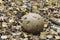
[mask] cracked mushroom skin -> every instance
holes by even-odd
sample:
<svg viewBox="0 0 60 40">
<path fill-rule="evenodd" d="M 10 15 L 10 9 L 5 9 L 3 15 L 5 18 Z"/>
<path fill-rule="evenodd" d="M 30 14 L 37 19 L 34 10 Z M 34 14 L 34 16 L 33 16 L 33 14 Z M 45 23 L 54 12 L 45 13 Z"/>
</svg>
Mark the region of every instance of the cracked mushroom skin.
<svg viewBox="0 0 60 40">
<path fill-rule="evenodd" d="M 21 26 L 24 28 L 22 29 L 28 32 L 32 32 L 31 33 L 37 32 L 43 29 L 44 25 L 44 21 L 43 17 L 42 17 L 38 14 L 34 13 L 30 13 L 28 14 L 23 16 L 21 19 L 22 23 L 21 21 Z"/>
</svg>

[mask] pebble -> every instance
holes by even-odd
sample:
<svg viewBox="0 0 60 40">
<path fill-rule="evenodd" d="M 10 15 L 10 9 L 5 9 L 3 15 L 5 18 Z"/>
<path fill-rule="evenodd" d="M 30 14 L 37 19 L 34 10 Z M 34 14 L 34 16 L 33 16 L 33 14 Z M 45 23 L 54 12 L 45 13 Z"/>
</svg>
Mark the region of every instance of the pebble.
<svg viewBox="0 0 60 40">
<path fill-rule="evenodd" d="M 7 27 L 7 23 L 3 22 L 2 23 L 2 27 Z"/>
<path fill-rule="evenodd" d="M 60 25 L 60 19 L 53 18 L 49 18 L 49 19 L 53 24 Z"/>
<path fill-rule="evenodd" d="M 56 39 L 60 39 L 60 36 L 55 36 Z"/>
<path fill-rule="evenodd" d="M 1 38 L 3 39 L 7 39 L 7 35 L 2 35 Z"/>
<path fill-rule="evenodd" d="M 58 28 L 57 31 L 57 33 L 60 33 L 60 28 Z"/>
<path fill-rule="evenodd" d="M 21 7 L 26 8 L 27 8 L 27 4 L 26 6 L 25 4 Z"/>
<path fill-rule="evenodd" d="M 46 39 L 46 35 L 40 35 L 40 39 Z"/>
<path fill-rule="evenodd" d="M 54 35 L 58 35 L 58 33 L 52 29 L 50 29 L 50 34 Z"/>
<path fill-rule="evenodd" d="M 54 36 L 50 35 L 45 36 L 49 39 L 54 38 L 52 37 Z"/>
<path fill-rule="evenodd" d="M 28 38 L 24 38 L 24 40 L 28 40 Z"/>
<path fill-rule="evenodd" d="M 23 2 L 28 2 L 30 0 L 23 0 Z"/>
<path fill-rule="evenodd" d="M 41 32 L 40 35 L 40 39 L 46 39 L 46 36 L 47 32 Z"/>
<path fill-rule="evenodd" d="M 27 38 L 29 36 L 25 33 L 24 32 L 24 37 Z"/>
<path fill-rule="evenodd" d="M 4 1 L 0 0 L 1 5 L 3 2 Z"/>
<path fill-rule="evenodd" d="M 20 35 L 22 33 L 20 32 L 15 32 L 17 33 L 12 33 L 12 35 Z"/>
<path fill-rule="evenodd" d="M 21 27 L 19 24 L 16 28 L 16 29 L 20 29 Z"/>
<path fill-rule="evenodd" d="M 12 18 L 10 19 L 9 20 L 10 23 L 14 22 L 14 19 Z"/>
<path fill-rule="evenodd" d="M 20 40 L 25 40 L 22 38 L 20 38 Z"/>
</svg>

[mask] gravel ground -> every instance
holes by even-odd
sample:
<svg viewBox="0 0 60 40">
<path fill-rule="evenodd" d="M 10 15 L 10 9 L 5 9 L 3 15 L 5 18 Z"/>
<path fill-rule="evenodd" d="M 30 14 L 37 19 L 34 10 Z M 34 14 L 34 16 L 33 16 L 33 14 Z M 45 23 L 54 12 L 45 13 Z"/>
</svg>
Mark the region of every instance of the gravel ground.
<svg viewBox="0 0 60 40">
<path fill-rule="evenodd" d="M 0 0 L 0 40 L 60 40 L 60 0 Z M 36 13 L 40 15 L 40 16 L 44 18 L 45 24 L 43 30 L 38 33 L 37 32 L 33 34 L 34 33 L 28 33 L 24 31 L 23 30 L 25 29 L 22 29 L 21 22 L 21 20 L 20 20 L 22 16 L 26 15 L 27 14 L 29 13 Z"/>
</svg>

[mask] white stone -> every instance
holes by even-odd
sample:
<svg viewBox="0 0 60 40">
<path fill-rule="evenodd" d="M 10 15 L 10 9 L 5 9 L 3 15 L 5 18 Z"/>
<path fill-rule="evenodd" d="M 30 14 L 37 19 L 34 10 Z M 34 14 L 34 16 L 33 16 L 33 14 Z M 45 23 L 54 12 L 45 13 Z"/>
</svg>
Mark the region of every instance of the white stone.
<svg viewBox="0 0 60 40">
<path fill-rule="evenodd" d="M 54 38 L 52 37 L 54 36 L 50 35 L 45 36 L 50 39 L 50 38 Z"/>
<path fill-rule="evenodd" d="M 7 27 L 7 23 L 4 23 L 3 21 L 2 26 L 3 27 Z"/>
<path fill-rule="evenodd" d="M 9 19 L 10 24 L 11 23 L 14 22 L 14 21 L 13 17 L 12 19 Z"/>
<path fill-rule="evenodd" d="M 24 38 L 24 40 L 28 40 L 28 38 Z"/>
<path fill-rule="evenodd" d="M 20 35 L 22 33 L 20 32 L 15 32 L 17 33 L 12 33 L 12 35 Z"/>
<path fill-rule="evenodd" d="M 27 8 L 27 4 L 26 6 L 25 4 L 21 7 L 26 8 Z"/>
<path fill-rule="evenodd" d="M 1 38 L 3 39 L 7 39 L 7 35 L 2 35 Z"/>
<path fill-rule="evenodd" d="M 60 28 L 57 28 L 57 32 L 60 33 Z"/>
</svg>

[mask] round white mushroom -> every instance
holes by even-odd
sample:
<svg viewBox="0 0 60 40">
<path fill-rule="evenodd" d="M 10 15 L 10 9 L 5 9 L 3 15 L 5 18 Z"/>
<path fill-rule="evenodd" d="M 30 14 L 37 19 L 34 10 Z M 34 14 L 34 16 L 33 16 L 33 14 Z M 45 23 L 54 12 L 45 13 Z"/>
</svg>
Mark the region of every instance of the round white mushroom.
<svg viewBox="0 0 60 40">
<path fill-rule="evenodd" d="M 43 17 L 42 17 L 38 14 L 34 13 L 30 13 L 25 15 L 21 18 L 21 25 L 25 31 L 30 32 L 32 33 L 37 32 L 43 29 L 44 25 L 44 21 Z"/>
</svg>

